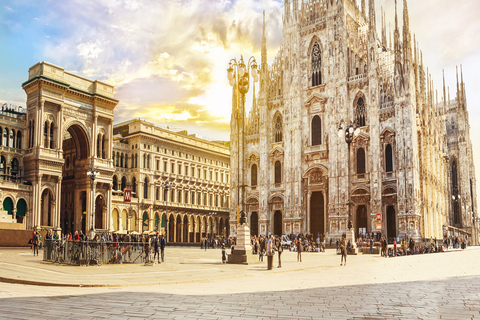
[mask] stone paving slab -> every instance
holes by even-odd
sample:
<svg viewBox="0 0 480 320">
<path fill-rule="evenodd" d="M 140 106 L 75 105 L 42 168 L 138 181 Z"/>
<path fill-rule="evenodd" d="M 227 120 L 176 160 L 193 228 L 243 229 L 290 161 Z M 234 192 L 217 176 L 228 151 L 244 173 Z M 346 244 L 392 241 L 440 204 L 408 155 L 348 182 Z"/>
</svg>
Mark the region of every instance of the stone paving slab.
<svg viewBox="0 0 480 320">
<path fill-rule="evenodd" d="M 266 272 L 266 264 L 249 266 L 220 265 L 220 250 L 202 250 L 190 248 L 169 248 L 166 263 L 150 267 L 135 265 L 122 265 L 91 267 L 73 267 L 50 264 L 27 255 L 28 251 L 0 249 L 0 276 L 63 283 L 75 283 L 110 285 L 106 287 L 50 287 L 5 283 L 0 283 L 0 319 L 66 319 L 177 319 L 435 319 L 476 319 L 480 317 L 480 248 L 472 248 L 464 251 L 383 259 L 378 256 L 362 256 L 348 257 L 348 266 L 339 266 L 338 258 L 333 250 L 325 253 L 304 253 L 302 263 L 296 261 L 296 254 L 289 252 L 282 253 L 282 267 Z"/>
</svg>

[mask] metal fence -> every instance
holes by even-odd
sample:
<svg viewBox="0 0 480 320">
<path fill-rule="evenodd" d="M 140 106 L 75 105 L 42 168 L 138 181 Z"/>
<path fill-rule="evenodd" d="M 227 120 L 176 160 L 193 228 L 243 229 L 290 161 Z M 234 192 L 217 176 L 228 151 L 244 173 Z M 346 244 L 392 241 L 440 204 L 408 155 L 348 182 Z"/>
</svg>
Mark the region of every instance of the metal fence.
<svg viewBox="0 0 480 320">
<path fill-rule="evenodd" d="M 46 239 L 44 245 L 43 260 L 55 263 L 74 265 L 95 265 L 125 263 L 150 263 L 153 259 L 153 251 L 151 246 L 143 242 L 124 242 L 96 241 L 73 241 L 51 240 Z"/>
</svg>

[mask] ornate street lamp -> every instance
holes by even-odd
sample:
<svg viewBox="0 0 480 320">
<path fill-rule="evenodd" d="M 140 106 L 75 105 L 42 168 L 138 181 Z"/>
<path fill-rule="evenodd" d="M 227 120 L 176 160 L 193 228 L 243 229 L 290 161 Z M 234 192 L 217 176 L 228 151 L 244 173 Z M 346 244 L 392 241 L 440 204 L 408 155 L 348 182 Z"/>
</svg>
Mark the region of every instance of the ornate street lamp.
<svg viewBox="0 0 480 320">
<path fill-rule="evenodd" d="M 97 177 L 101 173 L 94 167 L 93 167 L 87 172 L 87 176 L 89 176 L 91 181 L 92 189 L 92 199 L 91 218 L 92 221 L 91 226 L 91 231 L 93 232 L 95 228 L 94 227 L 94 221 L 95 203 L 96 199 L 95 198 L 95 184 L 94 182 Z"/>
<path fill-rule="evenodd" d="M 243 160 L 245 156 L 244 152 L 245 148 L 245 98 L 246 94 L 249 90 L 250 80 L 250 74 L 252 77 L 254 82 L 258 82 L 259 78 L 258 66 L 255 58 L 251 55 L 246 66 L 242 55 L 239 61 L 234 58 L 230 60 L 227 72 L 229 83 L 236 91 L 236 102 L 237 110 L 236 114 L 237 130 L 237 149 L 238 153 L 237 160 L 237 228 L 239 224 L 239 212 L 244 209 L 245 184 L 243 179 L 244 170 L 243 166 L 244 162 L 240 162 L 240 156 Z M 242 172 L 242 178 L 240 182 L 240 172 Z M 240 139 L 242 142 L 242 146 L 240 147 Z M 240 201 L 240 195 L 242 195 L 242 199 Z"/>
<path fill-rule="evenodd" d="M 350 229 L 351 218 L 352 220 L 351 205 L 351 192 L 350 188 L 351 188 L 350 157 L 350 146 L 355 136 L 358 136 L 360 129 L 355 122 L 352 123 L 346 123 L 343 129 L 341 122 L 339 125 L 338 135 L 340 140 L 344 138 L 348 146 L 347 160 L 348 174 L 348 218 L 349 222 L 348 223 Z"/>
</svg>

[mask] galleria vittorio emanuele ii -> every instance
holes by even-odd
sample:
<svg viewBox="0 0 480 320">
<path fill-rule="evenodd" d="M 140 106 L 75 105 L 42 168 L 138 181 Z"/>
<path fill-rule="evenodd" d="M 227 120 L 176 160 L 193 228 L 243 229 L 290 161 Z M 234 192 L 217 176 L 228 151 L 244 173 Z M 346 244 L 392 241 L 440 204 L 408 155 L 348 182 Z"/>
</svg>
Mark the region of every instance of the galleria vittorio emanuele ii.
<svg viewBox="0 0 480 320">
<path fill-rule="evenodd" d="M 396 1 L 393 40 L 388 41 L 384 14 L 378 19 L 373 0 L 358 6 L 354 1 L 285 0 L 283 23 L 283 43 L 272 64 L 267 65 L 267 48 L 269 41 L 265 33 L 265 14 L 263 25 L 262 52 L 260 64 L 237 60 L 231 62 L 229 70 L 233 90 L 231 132 L 231 152 L 232 174 L 230 219 L 235 220 L 239 212 L 247 214 L 252 234 L 313 234 L 335 239 L 345 234 L 350 221 L 357 236 L 368 234 L 386 235 L 390 241 L 406 236 L 420 240 L 459 236 L 478 242 L 476 183 L 467 109 L 467 96 L 461 68 L 457 68 L 457 85 L 451 97 L 445 82 L 440 90 L 435 89 L 420 48 L 409 25 L 408 2 L 403 0 L 403 13 L 397 13 Z M 245 116 L 245 92 L 258 71 L 260 75 L 260 90 L 254 97 L 252 110 Z"/>
</svg>

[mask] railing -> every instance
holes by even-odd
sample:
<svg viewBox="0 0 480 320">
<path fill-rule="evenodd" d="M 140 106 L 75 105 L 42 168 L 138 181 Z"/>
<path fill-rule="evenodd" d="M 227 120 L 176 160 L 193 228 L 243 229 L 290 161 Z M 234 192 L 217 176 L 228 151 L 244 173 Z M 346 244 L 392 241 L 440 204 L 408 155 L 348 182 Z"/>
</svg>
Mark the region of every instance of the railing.
<svg viewBox="0 0 480 320">
<path fill-rule="evenodd" d="M 350 81 L 354 81 L 362 79 L 366 77 L 366 74 L 361 74 L 353 76 L 352 76 L 348 78 L 349 83 Z"/>
<path fill-rule="evenodd" d="M 124 263 L 144 263 L 152 259 L 153 255 L 152 247 L 146 242 L 123 242 L 101 241 L 73 241 L 51 240 L 46 239 L 44 245 L 43 260 L 55 263 L 74 265 L 94 265 Z"/>
</svg>

